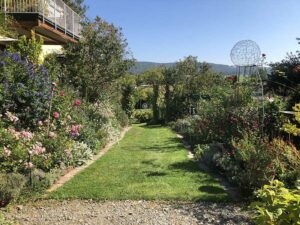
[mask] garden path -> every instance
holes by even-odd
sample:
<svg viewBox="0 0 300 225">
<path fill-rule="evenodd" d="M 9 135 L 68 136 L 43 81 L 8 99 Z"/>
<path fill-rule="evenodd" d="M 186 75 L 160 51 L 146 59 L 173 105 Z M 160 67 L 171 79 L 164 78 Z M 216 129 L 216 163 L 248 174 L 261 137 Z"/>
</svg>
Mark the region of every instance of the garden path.
<svg viewBox="0 0 300 225">
<path fill-rule="evenodd" d="M 195 224 L 251 224 L 247 212 L 242 211 L 240 207 L 232 202 L 222 186 L 210 175 L 200 170 L 196 161 L 188 157 L 188 152 L 179 139 L 169 128 L 158 126 L 146 126 L 142 124 L 134 126 L 119 143 L 115 145 L 103 156 L 83 171 L 76 175 L 61 187 L 50 194 L 50 199 L 28 204 L 7 214 L 6 216 L 15 218 L 23 224 L 63 224 L 114 224 L 148 224 L 163 225 L 176 224 L 180 225 Z"/>
</svg>

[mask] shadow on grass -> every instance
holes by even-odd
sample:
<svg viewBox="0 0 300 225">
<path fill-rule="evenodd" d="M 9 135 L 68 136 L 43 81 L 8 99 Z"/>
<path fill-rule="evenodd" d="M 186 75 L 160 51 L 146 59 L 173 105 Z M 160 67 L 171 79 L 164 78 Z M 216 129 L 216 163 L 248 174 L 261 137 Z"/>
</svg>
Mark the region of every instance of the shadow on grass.
<svg viewBox="0 0 300 225">
<path fill-rule="evenodd" d="M 182 170 L 188 172 L 197 173 L 201 172 L 201 171 L 197 163 L 197 162 L 190 160 L 189 161 L 185 161 L 174 163 L 169 166 L 170 169 L 177 170 Z"/>
<path fill-rule="evenodd" d="M 147 173 L 146 176 L 149 177 L 160 177 L 165 176 L 168 174 L 164 172 L 152 171 L 154 172 L 145 172 Z"/>
<path fill-rule="evenodd" d="M 152 166 L 156 166 L 155 160 L 156 161 L 158 160 L 154 159 L 148 159 L 150 160 L 145 160 L 141 161 L 141 163 L 147 165 Z"/>
<path fill-rule="evenodd" d="M 205 185 L 207 186 L 200 186 L 198 190 L 202 192 L 205 192 L 211 194 L 221 194 L 225 193 L 224 189 L 220 187 L 215 186 L 211 186 Z"/>
<path fill-rule="evenodd" d="M 154 145 L 150 147 L 142 147 L 139 149 L 146 151 L 163 152 L 171 152 L 182 151 L 182 149 L 180 149 L 181 145 L 179 144 L 171 146 Z"/>
<path fill-rule="evenodd" d="M 151 125 L 144 124 L 140 125 L 140 127 L 148 129 L 155 129 L 163 127 L 163 126 L 159 124 L 157 125 Z"/>
</svg>

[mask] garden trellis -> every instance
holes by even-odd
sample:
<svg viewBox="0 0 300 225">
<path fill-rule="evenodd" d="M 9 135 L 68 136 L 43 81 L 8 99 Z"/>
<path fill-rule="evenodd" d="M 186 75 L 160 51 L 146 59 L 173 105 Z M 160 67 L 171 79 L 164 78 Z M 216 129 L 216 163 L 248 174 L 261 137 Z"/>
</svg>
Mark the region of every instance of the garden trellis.
<svg viewBox="0 0 300 225">
<path fill-rule="evenodd" d="M 261 90 L 258 90 L 258 94 L 260 95 L 260 99 L 262 103 L 261 108 L 262 106 L 262 115 L 261 128 L 263 133 L 263 127 L 265 114 L 264 97 L 264 85 L 262 77 L 260 73 L 260 69 L 263 68 L 266 55 L 261 53 L 259 45 L 255 42 L 251 40 L 243 40 L 236 43 L 232 49 L 230 55 L 232 63 L 236 66 L 237 69 L 236 74 L 237 78 L 237 82 L 240 83 L 242 74 L 244 79 L 247 75 L 251 76 L 255 75 L 258 81 Z"/>
</svg>

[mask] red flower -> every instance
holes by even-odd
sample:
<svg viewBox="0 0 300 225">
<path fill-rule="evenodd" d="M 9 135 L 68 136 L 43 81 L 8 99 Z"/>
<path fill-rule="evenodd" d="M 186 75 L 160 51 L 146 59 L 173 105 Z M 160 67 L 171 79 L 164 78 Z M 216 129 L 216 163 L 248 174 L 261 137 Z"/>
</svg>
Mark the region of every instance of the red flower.
<svg viewBox="0 0 300 225">
<path fill-rule="evenodd" d="M 60 115 L 59 112 L 54 112 L 53 115 L 54 118 L 57 119 L 61 116 Z"/>
<path fill-rule="evenodd" d="M 76 106 L 80 106 L 81 105 L 81 101 L 78 99 L 77 98 L 74 102 L 75 107 Z"/>
<path fill-rule="evenodd" d="M 60 96 L 64 97 L 65 96 L 65 92 L 63 91 L 61 91 L 60 94 Z"/>
</svg>

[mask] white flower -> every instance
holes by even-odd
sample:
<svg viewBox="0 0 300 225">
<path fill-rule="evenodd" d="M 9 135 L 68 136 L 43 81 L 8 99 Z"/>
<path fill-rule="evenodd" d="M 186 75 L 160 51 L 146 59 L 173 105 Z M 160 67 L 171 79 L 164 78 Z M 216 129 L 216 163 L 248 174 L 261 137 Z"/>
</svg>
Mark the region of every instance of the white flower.
<svg viewBox="0 0 300 225">
<path fill-rule="evenodd" d="M 11 150 L 10 150 L 6 147 L 4 147 L 3 152 L 4 157 L 7 158 L 11 155 Z"/>
</svg>

